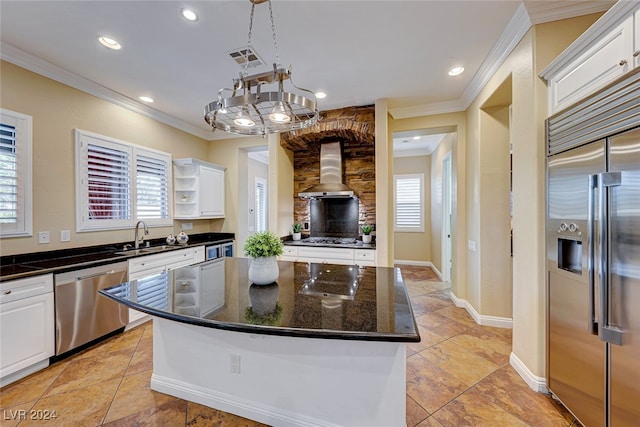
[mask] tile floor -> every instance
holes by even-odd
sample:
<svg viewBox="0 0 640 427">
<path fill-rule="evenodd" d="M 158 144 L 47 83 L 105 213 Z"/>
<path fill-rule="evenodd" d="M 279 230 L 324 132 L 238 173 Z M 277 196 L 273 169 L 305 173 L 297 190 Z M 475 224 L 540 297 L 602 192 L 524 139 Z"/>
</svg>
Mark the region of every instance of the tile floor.
<svg viewBox="0 0 640 427">
<path fill-rule="evenodd" d="M 464 310 L 453 305 L 449 297 L 449 285 L 441 282 L 429 267 L 403 266 L 402 270 L 412 302 L 422 341 L 407 347 L 407 427 L 461 426 L 569 426 L 578 424 L 569 413 L 547 396 L 532 392 L 508 363 L 511 346 L 511 330 L 478 326 Z M 152 367 L 152 331 L 151 322 L 142 325 L 15 383 L 0 389 L 1 426 L 162 426 L 261 426 L 262 424 L 149 390 Z M 26 414 L 44 414 L 48 411 L 55 411 L 56 418 L 51 420 L 19 420 L 19 410 L 27 410 Z"/>
</svg>

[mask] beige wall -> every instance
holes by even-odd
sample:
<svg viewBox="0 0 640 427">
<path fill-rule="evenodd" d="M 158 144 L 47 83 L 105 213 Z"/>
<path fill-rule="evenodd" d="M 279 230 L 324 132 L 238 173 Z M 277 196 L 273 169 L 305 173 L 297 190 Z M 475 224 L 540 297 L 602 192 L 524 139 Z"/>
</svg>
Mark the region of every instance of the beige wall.
<svg viewBox="0 0 640 427">
<path fill-rule="evenodd" d="M 133 230 L 124 230 L 76 233 L 75 215 L 74 132 L 76 128 L 171 153 L 174 158 L 192 157 L 207 160 L 207 142 L 194 136 L 47 78 L 2 61 L 0 71 L 0 107 L 32 116 L 33 120 L 33 237 L 7 238 L 0 240 L 2 255 L 44 251 L 133 240 Z M 180 230 L 180 222 L 175 221 L 174 227 L 151 228 L 149 238 L 163 237 Z M 191 221 L 194 229 L 188 233 L 205 232 L 210 231 L 211 221 Z M 39 231 L 50 231 L 50 244 L 38 244 L 37 237 Z M 71 230 L 71 242 L 59 242 L 60 230 Z"/>
<path fill-rule="evenodd" d="M 544 120 L 546 116 L 546 87 L 536 74 L 592 23 L 599 15 L 590 16 L 561 21 L 536 27 L 527 33 L 467 110 L 468 125 L 466 138 L 467 156 L 467 239 L 477 241 L 477 252 L 468 252 L 467 268 L 466 298 L 481 315 L 500 315 L 509 312 L 505 298 L 493 298 L 504 285 L 502 277 L 497 283 L 489 276 L 483 276 L 481 256 L 485 251 L 490 259 L 493 241 L 491 236 L 502 232 L 504 220 L 501 215 L 505 207 L 501 206 L 497 210 L 500 214 L 494 221 L 489 214 L 494 210 L 491 198 L 484 196 L 488 188 L 483 192 L 483 179 L 491 184 L 491 145 L 487 145 L 487 138 L 495 134 L 504 135 L 504 111 L 487 111 L 486 104 L 500 89 L 504 82 L 511 78 L 512 118 L 509 130 L 513 153 L 513 232 L 514 236 L 513 279 L 513 352 L 535 376 L 545 376 L 545 271 L 544 248 L 545 180 Z M 483 134 L 483 127 L 492 128 Z"/>
<path fill-rule="evenodd" d="M 424 206 L 424 231 L 420 232 L 394 232 L 394 257 L 396 261 L 431 262 L 431 248 L 432 246 L 430 222 L 431 224 L 431 210 L 429 204 L 431 197 L 431 160 L 430 156 L 411 156 L 409 157 L 395 157 L 393 163 L 393 170 L 394 175 L 405 174 L 424 174 L 424 190 L 423 194 Z"/>
</svg>

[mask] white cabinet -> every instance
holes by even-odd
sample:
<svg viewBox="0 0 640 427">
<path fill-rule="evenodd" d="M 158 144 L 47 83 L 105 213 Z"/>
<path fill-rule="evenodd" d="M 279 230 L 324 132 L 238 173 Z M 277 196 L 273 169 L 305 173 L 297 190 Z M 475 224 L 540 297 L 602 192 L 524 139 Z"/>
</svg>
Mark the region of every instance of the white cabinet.
<svg viewBox="0 0 640 427">
<path fill-rule="evenodd" d="M 191 158 L 174 160 L 174 219 L 196 219 L 225 218 L 225 168 L 221 166 Z"/>
<path fill-rule="evenodd" d="M 52 274 L 44 275 L 0 283 L 0 385 L 4 386 L 49 365 L 49 357 L 54 355 L 55 337 L 53 279 Z"/>
<path fill-rule="evenodd" d="M 549 105 L 549 116 L 554 114 L 590 95 L 640 64 L 640 2 L 620 2 L 615 5 L 547 67 L 540 74 L 548 83 Z"/>
<path fill-rule="evenodd" d="M 371 249 L 332 248 L 324 247 L 293 246 L 285 245 L 283 253 L 278 259 L 289 261 L 295 261 L 336 264 L 350 265 L 355 264 L 363 266 L 375 266 L 375 250 Z"/>
<path fill-rule="evenodd" d="M 150 276 L 172 270 L 204 261 L 204 247 L 198 246 L 199 247 L 173 250 L 167 252 L 131 258 L 128 262 L 128 280 L 135 280 L 143 277 Z M 129 327 L 134 326 L 142 322 L 147 320 L 148 315 L 133 309 L 129 309 Z"/>
</svg>

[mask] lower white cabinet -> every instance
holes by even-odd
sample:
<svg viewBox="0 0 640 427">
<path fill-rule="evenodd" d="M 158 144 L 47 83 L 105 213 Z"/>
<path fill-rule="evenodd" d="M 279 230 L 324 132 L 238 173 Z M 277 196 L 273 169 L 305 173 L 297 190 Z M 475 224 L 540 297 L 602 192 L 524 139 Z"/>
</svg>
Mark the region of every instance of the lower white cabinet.
<svg viewBox="0 0 640 427">
<path fill-rule="evenodd" d="M 140 278 L 157 274 L 172 270 L 204 261 L 204 248 L 199 246 L 182 249 L 171 250 L 167 252 L 131 258 L 128 263 L 128 280 L 135 280 Z M 149 315 L 133 309 L 129 309 L 129 327 L 135 326 L 147 320 Z"/>
<path fill-rule="evenodd" d="M 54 355 L 55 335 L 54 301 L 53 286 L 53 274 L 44 275 L 0 283 L 0 386 L 6 385 L 48 366 L 50 357 Z"/>
<path fill-rule="evenodd" d="M 322 247 L 298 246 L 285 245 L 283 253 L 279 258 L 280 260 L 310 262 L 348 265 L 356 264 L 362 266 L 375 266 L 375 249 L 369 249 L 334 248 Z"/>
</svg>

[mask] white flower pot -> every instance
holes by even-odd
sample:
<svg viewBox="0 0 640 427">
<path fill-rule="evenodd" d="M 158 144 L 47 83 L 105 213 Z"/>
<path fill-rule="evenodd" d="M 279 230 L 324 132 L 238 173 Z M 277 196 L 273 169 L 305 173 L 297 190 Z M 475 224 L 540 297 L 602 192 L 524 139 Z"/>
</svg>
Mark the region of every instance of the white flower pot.
<svg viewBox="0 0 640 427">
<path fill-rule="evenodd" d="M 362 238 L 363 243 L 371 243 L 372 239 L 372 237 L 369 233 L 368 235 L 363 235 Z"/>
<path fill-rule="evenodd" d="M 249 279 L 253 284 L 260 285 L 265 285 L 273 283 L 276 281 L 279 275 L 279 270 L 276 257 L 272 256 L 273 257 L 265 257 L 253 258 L 250 263 L 248 274 Z"/>
<path fill-rule="evenodd" d="M 301 233 L 292 233 L 292 239 L 295 241 L 301 240 Z"/>
</svg>

